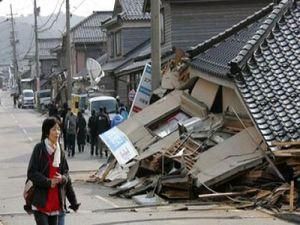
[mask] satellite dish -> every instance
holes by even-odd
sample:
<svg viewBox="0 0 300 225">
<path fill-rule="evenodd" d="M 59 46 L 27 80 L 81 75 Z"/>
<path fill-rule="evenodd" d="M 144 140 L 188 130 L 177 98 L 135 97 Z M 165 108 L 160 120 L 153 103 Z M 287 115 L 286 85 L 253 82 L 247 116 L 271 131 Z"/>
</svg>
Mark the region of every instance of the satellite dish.
<svg viewBox="0 0 300 225">
<path fill-rule="evenodd" d="M 86 63 L 87 70 L 90 77 L 92 87 L 99 83 L 104 76 L 105 75 L 103 70 L 102 69 L 101 65 L 94 59 L 92 58 L 87 58 Z"/>
</svg>

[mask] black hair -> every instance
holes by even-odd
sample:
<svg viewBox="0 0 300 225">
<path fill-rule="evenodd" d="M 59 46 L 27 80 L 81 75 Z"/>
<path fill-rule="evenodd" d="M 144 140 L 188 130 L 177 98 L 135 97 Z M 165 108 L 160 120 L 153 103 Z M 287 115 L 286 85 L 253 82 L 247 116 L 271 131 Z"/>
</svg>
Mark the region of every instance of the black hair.
<svg viewBox="0 0 300 225">
<path fill-rule="evenodd" d="M 79 111 L 77 115 L 79 117 L 77 118 L 82 118 L 83 116 L 81 111 Z"/>
<path fill-rule="evenodd" d="M 43 122 L 42 127 L 42 132 L 41 141 L 44 141 L 49 136 L 51 128 L 53 128 L 56 124 L 59 125 L 60 125 L 60 123 L 58 119 L 54 117 L 50 117 L 46 118 Z"/>
</svg>

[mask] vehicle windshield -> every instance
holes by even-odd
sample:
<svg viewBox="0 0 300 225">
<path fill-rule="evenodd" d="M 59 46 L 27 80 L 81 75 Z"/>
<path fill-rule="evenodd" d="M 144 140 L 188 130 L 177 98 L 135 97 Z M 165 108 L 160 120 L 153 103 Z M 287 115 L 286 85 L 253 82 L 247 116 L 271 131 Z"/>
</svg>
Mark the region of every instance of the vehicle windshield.
<svg viewBox="0 0 300 225">
<path fill-rule="evenodd" d="M 49 92 L 42 92 L 40 93 L 39 94 L 39 98 L 44 98 L 51 97 L 51 93 Z"/>
<path fill-rule="evenodd" d="M 91 102 L 91 110 L 96 110 L 94 111 L 98 112 L 100 107 L 104 108 L 105 107 L 106 107 L 107 113 L 116 113 L 117 108 L 117 104 L 116 100 L 110 99 L 112 100 L 100 100 Z"/>
<path fill-rule="evenodd" d="M 33 97 L 33 92 L 24 92 L 23 95 L 25 97 Z"/>
</svg>

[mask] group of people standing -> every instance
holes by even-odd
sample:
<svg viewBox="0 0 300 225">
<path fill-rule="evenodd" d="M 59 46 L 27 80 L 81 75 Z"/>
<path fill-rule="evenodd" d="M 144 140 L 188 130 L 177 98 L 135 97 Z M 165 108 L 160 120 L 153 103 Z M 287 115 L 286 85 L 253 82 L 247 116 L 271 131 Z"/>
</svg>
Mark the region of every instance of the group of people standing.
<svg viewBox="0 0 300 225">
<path fill-rule="evenodd" d="M 68 152 L 68 156 L 75 156 L 75 142 L 77 142 L 78 150 L 79 153 L 84 152 L 86 141 L 89 140 L 90 144 L 90 155 L 92 156 L 96 155 L 101 157 L 105 154 L 106 157 L 108 157 L 108 150 L 98 136 L 111 128 L 118 125 L 127 119 L 128 115 L 126 107 L 121 103 L 118 105 L 118 109 L 116 115 L 111 119 L 107 112 L 105 107 L 100 107 L 98 112 L 92 109 L 91 115 L 87 122 L 84 117 L 81 111 L 78 112 L 77 117 L 75 115 L 68 106 L 67 104 L 64 104 L 62 110 L 58 110 L 57 106 L 53 102 L 48 107 L 49 111 L 49 115 L 57 118 L 62 119 L 61 128 L 63 132 L 64 150 Z"/>
</svg>

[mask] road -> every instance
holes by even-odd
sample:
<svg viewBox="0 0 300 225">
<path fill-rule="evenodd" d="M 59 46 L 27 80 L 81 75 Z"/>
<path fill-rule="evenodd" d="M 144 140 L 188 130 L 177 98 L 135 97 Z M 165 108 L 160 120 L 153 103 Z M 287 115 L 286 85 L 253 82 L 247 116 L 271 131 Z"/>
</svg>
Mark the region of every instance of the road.
<svg viewBox="0 0 300 225">
<path fill-rule="evenodd" d="M 245 224 L 284 225 L 288 223 L 258 211 L 247 211 L 232 209 L 222 209 L 217 206 L 197 206 L 187 209 L 181 205 L 170 205 L 161 207 L 129 208 L 135 205 L 132 200 L 109 197 L 108 195 L 112 190 L 99 184 L 93 184 L 84 182 L 80 180 L 76 181 L 78 177 L 88 178 L 89 171 L 97 169 L 104 161 L 104 159 L 96 158 L 91 158 L 87 148 L 84 153 L 76 153 L 75 158 L 68 158 L 71 176 L 74 180 L 74 186 L 79 202 L 81 202 L 81 209 L 76 213 L 71 213 L 66 216 L 66 225 L 89 225 L 138 224 L 144 225 L 149 224 L 196 224 L 205 223 L 209 225 L 218 224 L 226 224 L 236 225 Z M 19 109 L 13 108 L 11 99 L 8 92 L 4 92 L 0 91 L 1 102 L 0 109 L 0 225 L 31 225 L 35 224 L 32 216 L 26 214 L 23 209 L 24 200 L 22 196 L 28 162 L 34 145 L 40 140 L 42 122 L 45 117 L 31 109 Z"/>
</svg>

